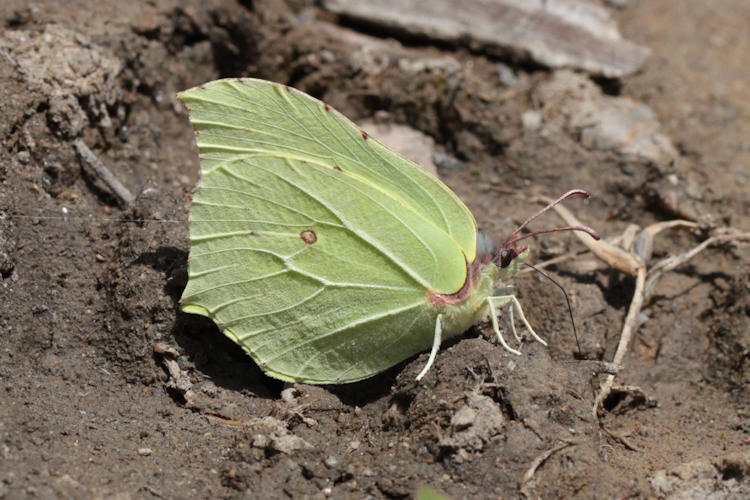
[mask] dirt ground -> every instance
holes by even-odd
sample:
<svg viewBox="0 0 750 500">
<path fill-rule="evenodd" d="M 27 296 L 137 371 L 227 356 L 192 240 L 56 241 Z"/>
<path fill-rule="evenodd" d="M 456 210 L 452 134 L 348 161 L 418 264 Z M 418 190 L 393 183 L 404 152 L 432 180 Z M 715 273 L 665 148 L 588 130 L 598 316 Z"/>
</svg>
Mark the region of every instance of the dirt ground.
<svg viewBox="0 0 750 500">
<path fill-rule="evenodd" d="M 185 284 L 188 247 L 187 211 L 199 171 L 192 130 L 174 92 L 223 76 L 253 76 L 287 83 L 324 100 L 355 120 L 373 118 L 408 125 L 434 138 L 444 161 L 438 163 L 440 175 L 473 210 L 481 230 L 500 239 L 538 207 L 530 198 L 580 187 L 592 192 L 591 202 L 567 204 L 583 222 L 612 238 L 631 224 L 643 225 L 683 217 L 750 231 L 750 4 L 744 0 L 630 0 L 624 10 L 613 10 L 624 36 L 653 52 L 640 74 L 614 81 L 546 69 L 524 61 L 499 61 L 462 48 L 382 38 L 376 29 L 359 34 L 305 0 L 97 2 L 4 1 L 0 83 L 0 497 L 98 497 L 409 498 L 424 484 L 455 498 L 748 498 L 750 489 L 750 249 L 737 244 L 713 247 L 663 278 L 639 319 L 640 327 L 616 381 L 641 388 L 647 398 L 620 395 L 607 401 L 599 419 L 591 411 L 604 374 L 600 360 L 611 361 L 634 288 L 633 279 L 598 264 L 587 254 L 548 269 L 571 293 L 583 351 L 578 355 L 563 297 L 551 283 L 526 273 L 515 281 L 528 317 L 551 347 L 529 342 L 520 358 L 503 351 L 483 324 L 445 346 L 422 384 L 413 379 L 428 358 L 426 352 L 370 380 L 343 386 L 286 385 L 263 375 L 248 356 L 206 319 L 181 313 L 176 303 Z M 588 92 L 603 100 L 627 97 L 651 107 L 675 153 L 654 159 L 591 146 L 569 120 L 569 100 Z M 124 207 L 81 160 L 74 145 L 81 139 L 138 198 Z M 707 237 L 703 231 L 672 230 L 656 237 L 654 260 L 685 251 Z M 532 242 L 532 263 L 584 248 L 572 235 L 555 235 Z M 507 62 L 518 78 L 503 84 L 497 68 Z M 541 127 L 522 119 L 529 110 L 541 112 Z M 521 480 L 537 458 L 539 465 L 531 481 Z"/>
</svg>

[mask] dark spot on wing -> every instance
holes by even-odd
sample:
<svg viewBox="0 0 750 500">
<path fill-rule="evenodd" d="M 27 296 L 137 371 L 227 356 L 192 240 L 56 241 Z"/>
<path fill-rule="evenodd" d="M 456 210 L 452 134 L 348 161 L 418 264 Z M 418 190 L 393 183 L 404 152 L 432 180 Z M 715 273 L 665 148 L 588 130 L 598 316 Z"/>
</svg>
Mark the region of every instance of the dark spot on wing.
<svg viewBox="0 0 750 500">
<path fill-rule="evenodd" d="M 300 233 L 301 240 L 302 239 L 306 244 L 310 245 L 314 244 L 317 240 L 317 236 L 315 232 L 313 230 L 308 229 L 304 230 Z"/>
<path fill-rule="evenodd" d="M 360 130 L 361 134 L 363 139 L 366 140 L 370 137 L 368 135 L 364 130 Z"/>
<path fill-rule="evenodd" d="M 333 167 L 333 171 L 334 170 L 338 172 L 342 172 L 342 170 L 338 165 L 334 165 Z"/>
<path fill-rule="evenodd" d="M 329 112 L 331 111 L 331 107 L 328 104 L 324 103 L 323 104 L 325 111 Z"/>
</svg>

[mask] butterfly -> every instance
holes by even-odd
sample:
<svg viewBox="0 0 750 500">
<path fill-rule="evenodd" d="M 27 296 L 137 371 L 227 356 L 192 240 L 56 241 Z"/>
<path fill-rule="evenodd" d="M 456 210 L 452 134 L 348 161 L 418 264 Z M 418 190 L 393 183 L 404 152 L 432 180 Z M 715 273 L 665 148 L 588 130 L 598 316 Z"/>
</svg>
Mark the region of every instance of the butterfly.
<svg viewBox="0 0 750 500">
<path fill-rule="evenodd" d="M 461 200 L 440 180 L 376 140 L 330 106 L 291 87 L 259 79 L 220 79 L 180 93 L 196 132 L 202 174 L 190 208 L 189 281 L 180 301 L 183 311 L 210 317 L 225 335 L 245 349 L 266 374 L 282 380 L 318 384 L 354 382 L 375 375 L 430 347 L 429 361 L 417 378 L 422 378 L 432 364 L 443 340 L 460 334 L 489 315 L 495 333 L 505 349 L 518 353 L 503 340 L 497 318 L 498 309 L 510 305 L 533 337 L 545 343 L 531 328 L 515 295 L 503 284 L 517 272 L 529 253 L 517 244 L 531 234 L 520 235 L 521 230 L 545 208 L 517 229 L 496 252 L 478 238 L 476 220 Z M 573 189 L 555 201 L 587 193 Z M 588 227 L 555 229 L 578 229 L 594 234 Z"/>
</svg>

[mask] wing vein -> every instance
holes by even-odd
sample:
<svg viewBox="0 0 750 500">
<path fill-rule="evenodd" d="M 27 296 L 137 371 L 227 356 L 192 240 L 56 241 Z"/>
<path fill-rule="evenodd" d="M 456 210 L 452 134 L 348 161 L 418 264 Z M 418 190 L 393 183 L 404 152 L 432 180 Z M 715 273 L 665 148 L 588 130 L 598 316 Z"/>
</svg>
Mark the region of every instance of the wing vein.
<svg viewBox="0 0 750 500">
<path fill-rule="evenodd" d="M 272 357 L 266 360 L 266 362 L 271 362 L 291 351 L 313 342 L 329 337 L 355 327 L 361 326 L 368 323 L 419 307 L 425 304 L 420 301 L 400 308 L 381 313 L 363 317 L 342 326 L 307 339 L 277 353 Z"/>
</svg>

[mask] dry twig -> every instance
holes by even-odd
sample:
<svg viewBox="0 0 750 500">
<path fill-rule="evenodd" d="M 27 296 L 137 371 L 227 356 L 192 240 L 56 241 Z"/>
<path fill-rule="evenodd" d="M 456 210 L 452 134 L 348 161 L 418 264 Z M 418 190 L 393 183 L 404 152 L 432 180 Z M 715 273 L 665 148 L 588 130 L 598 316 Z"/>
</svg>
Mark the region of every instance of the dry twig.
<svg viewBox="0 0 750 500">
<path fill-rule="evenodd" d="M 76 149 L 86 164 L 90 166 L 96 174 L 111 190 L 124 205 L 130 204 L 135 198 L 132 194 L 115 176 L 104 164 L 88 147 L 80 138 L 73 142 Z"/>
<path fill-rule="evenodd" d="M 647 263 L 651 257 L 654 236 L 665 230 L 680 227 L 696 229 L 700 226 L 695 222 L 683 220 L 675 220 L 652 224 L 639 233 L 630 226 L 620 239 L 626 247 L 633 250 L 626 250 L 604 240 L 594 240 L 580 233 L 574 233 L 594 255 L 609 266 L 635 278 L 635 290 L 623 326 L 612 364 L 620 367 L 624 357 L 629 348 L 633 334 L 637 327 L 637 319 L 643 306 L 650 297 L 655 285 L 663 275 L 689 260 L 709 246 L 729 242 L 750 241 L 750 232 L 740 232 L 731 228 L 722 228 L 714 230 L 713 235 L 692 249 L 679 255 L 669 257 L 648 268 Z M 593 409 L 594 415 L 598 417 L 600 409 L 612 390 L 616 374 L 609 374 L 602 384 Z M 581 224 L 573 214 L 563 206 L 558 205 L 553 207 L 568 225 L 577 225 Z M 544 203 L 550 203 L 549 199 L 541 197 L 537 200 Z"/>
</svg>

